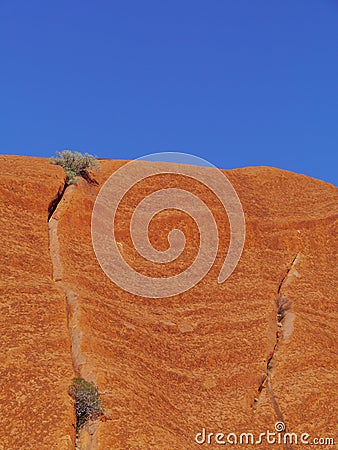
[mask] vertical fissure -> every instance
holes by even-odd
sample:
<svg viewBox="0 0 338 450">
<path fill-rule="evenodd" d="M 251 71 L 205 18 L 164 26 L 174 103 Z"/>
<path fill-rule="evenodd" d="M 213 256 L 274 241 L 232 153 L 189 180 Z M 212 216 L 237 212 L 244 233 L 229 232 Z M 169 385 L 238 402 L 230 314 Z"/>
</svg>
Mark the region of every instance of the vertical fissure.
<svg viewBox="0 0 338 450">
<path fill-rule="evenodd" d="M 78 379 L 84 379 L 82 368 L 85 362 L 85 358 L 81 351 L 82 332 L 79 326 L 79 311 L 78 294 L 67 285 L 63 280 L 63 272 L 58 231 L 59 222 L 62 214 L 66 206 L 67 200 L 74 189 L 74 185 L 69 185 L 65 182 L 59 189 L 57 194 L 48 207 L 48 222 L 49 244 L 49 249 L 52 265 L 52 278 L 58 288 L 62 290 L 65 296 L 67 317 L 67 323 L 69 335 L 71 357 L 74 375 Z M 93 420 L 76 432 L 76 437 L 74 445 L 74 450 L 93 450 L 97 447 L 96 444 L 97 423 Z"/>
<path fill-rule="evenodd" d="M 278 421 L 284 424 L 284 430 L 280 432 L 284 438 L 286 431 L 286 423 L 282 412 L 273 390 L 272 381 L 272 374 L 274 362 L 279 349 L 279 345 L 283 336 L 283 323 L 288 310 L 291 308 L 291 303 L 283 293 L 283 288 L 289 283 L 292 276 L 299 276 L 298 272 L 295 270 L 295 266 L 299 260 L 300 256 L 299 252 L 292 261 L 285 275 L 282 279 L 278 286 L 277 292 L 277 296 L 275 300 L 276 312 L 276 327 L 275 340 L 272 352 L 267 359 L 266 372 L 263 377 L 258 389 L 258 398 L 255 400 L 258 401 L 263 389 L 266 388 L 269 397 Z M 287 450 L 292 450 L 292 445 L 284 442 L 283 438 L 284 448 Z"/>
<path fill-rule="evenodd" d="M 49 222 L 57 208 L 64 195 L 67 188 L 69 186 L 66 180 L 65 180 L 63 184 L 64 185 L 61 185 L 56 196 L 50 203 L 48 207 L 48 222 Z"/>
<path fill-rule="evenodd" d="M 287 270 L 285 275 L 282 279 L 278 287 L 277 294 L 279 295 L 282 293 L 282 289 L 287 282 L 288 284 L 288 280 L 291 275 L 295 272 L 294 275 L 297 276 L 299 275 L 297 271 L 295 270 L 295 266 L 298 262 L 300 257 L 300 253 L 297 253 L 297 254 L 292 261 L 291 265 L 290 265 L 288 270 Z"/>
</svg>

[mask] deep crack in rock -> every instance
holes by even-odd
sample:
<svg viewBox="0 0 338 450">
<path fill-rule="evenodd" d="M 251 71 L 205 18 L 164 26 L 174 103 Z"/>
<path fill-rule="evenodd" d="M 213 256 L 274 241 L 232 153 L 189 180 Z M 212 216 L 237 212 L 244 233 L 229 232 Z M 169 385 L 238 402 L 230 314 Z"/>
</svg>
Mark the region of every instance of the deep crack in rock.
<svg viewBox="0 0 338 450">
<path fill-rule="evenodd" d="M 291 275 L 299 276 L 298 272 L 295 270 L 295 266 L 299 260 L 300 256 L 299 252 L 294 258 L 289 268 L 279 284 L 277 291 L 276 305 L 277 309 L 276 314 L 276 336 L 273 350 L 267 359 L 266 371 L 258 388 L 258 397 L 266 386 L 266 388 L 278 421 L 283 422 L 285 426 L 285 430 L 281 433 L 284 437 L 286 430 L 286 426 L 283 414 L 278 403 L 273 390 L 271 372 L 272 374 L 273 365 L 278 349 L 280 341 L 283 337 L 283 322 L 287 312 L 292 305 L 282 293 L 282 289 L 288 282 Z M 284 448 L 287 450 L 292 450 L 292 444 L 284 444 Z M 258 401 L 259 397 L 255 400 Z"/>
<path fill-rule="evenodd" d="M 74 189 L 73 185 L 69 186 L 65 183 L 59 190 L 57 196 L 50 204 L 48 211 L 49 248 L 53 271 L 52 277 L 57 287 L 63 291 L 65 295 L 68 328 L 71 348 L 70 347 L 74 376 L 84 378 L 82 372 L 82 368 L 85 362 L 85 359 L 81 352 L 81 343 L 82 333 L 79 327 L 78 322 L 79 307 L 78 300 L 78 294 L 63 282 L 63 272 L 58 234 L 58 227 L 60 218 L 63 211 L 66 206 L 67 199 Z M 94 450 L 96 446 L 97 423 L 92 422 L 85 428 L 80 430 L 75 440 L 74 447 L 75 450 Z"/>
<path fill-rule="evenodd" d="M 60 202 L 61 201 L 68 186 L 68 185 L 65 179 L 63 186 L 61 185 L 56 196 L 50 203 L 48 207 L 48 223 L 56 210 Z"/>
</svg>

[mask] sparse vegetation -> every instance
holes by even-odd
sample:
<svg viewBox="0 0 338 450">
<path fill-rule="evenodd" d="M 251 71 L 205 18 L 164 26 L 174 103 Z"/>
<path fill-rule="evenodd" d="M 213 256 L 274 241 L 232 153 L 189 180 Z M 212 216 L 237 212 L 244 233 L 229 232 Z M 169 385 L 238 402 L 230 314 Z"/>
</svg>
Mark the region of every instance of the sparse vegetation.
<svg viewBox="0 0 338 450">
<path fill-rule="evenodd" d="M 94 383 L 91 383 L 82 378 L 74 378 L 68 392 L 74 401 L 75 408 L 76 412 L 76 431 L 78 432 L 81 428 L 84 425 L 90 420 L 97 420 L 104 415 L 103 409 L 101 403 L 100 395 L 97 388 Z"/>
<path fill-rule="evenodd" d="M 275 299 L 275 302 L 277 310 L 277 316 L 278 324 L 280 324 L 284 318 L 286 313 L 291 307 L 292 304 L 291 303 L 285 296 L 281 295 Z"/>
<path fill-rule="evenodd" d="M 50 158 L 50 162 L 53 164 L 59 165 L 64 168 L 66 175 L 66 185 L 76 184 L 76 180 L 79 175 L 89 182 L 93 181 L 89 173 L 90 170 L 99 170 L 99 163 L 97 159 L 93 156 L 87 153 L 83 154 L 79 152 L 75 152 L 68 150 L 63 150 L 65 151 L 55 153 L 57 156 L 53 158 Z"/>
</svg>

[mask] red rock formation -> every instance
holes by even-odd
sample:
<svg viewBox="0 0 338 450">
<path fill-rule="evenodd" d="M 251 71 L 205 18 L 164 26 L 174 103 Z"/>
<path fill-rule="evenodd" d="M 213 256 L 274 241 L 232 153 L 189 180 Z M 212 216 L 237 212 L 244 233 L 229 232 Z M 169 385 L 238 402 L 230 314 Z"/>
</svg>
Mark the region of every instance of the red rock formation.
<svg viewBox="0 0 338 450">
<path fill-rule="evenodd" d="M 246 218 L 246 239 L 244 251 L 236 270 L 224 284 L 217 284 L 217 277 L 227 252 L 229 227 L 221 206 L 206 189 L 184 183 L 212 207 L 220 232 L 221 247 L 213 267 L 203 281 L 189 291 L 172 298 L 158 299 L 137 297 L 120 289 L 104 273 L 96 260 L 91 241 L 91 214 L 94 202 L 101 185 L 123 162 L 102 161 L 102 170 L 97 176 L 100 186 L 90 185 L 83 180 L 73 189 L 68 188 L 47 229 L 48 205 L 63 185 L 63 170 L 37 158 L 1 157 L 2 235 L 6 238 L 3 247 L 2 308 L 4 357 L 0 363 L 2 387 L 2 443 L 5 449 L 75 448 L 74 413 L 66 391 L 74 374 L 95 382 L 102 393 L 107 419 L 90 425 L 81 432 L 80 449 L 144 449 L 183 450 L 199 448 L 194 436 L 204 428 L 209 432 L 237 433 L 273 431 L 280 412 L 289 432 L 308 433 L 313 437 L 334 436 L 337 410 L 335 399 L 337 372 L 337 317 L 335 295 L 337 288 L 336 256 L 337 191 L 334 186 L 305 176 L 266 167 L 241 169 L 225 172 L 240 197 Z M 179 262 L 185 268 L 195 255 L 196 230 L 186 217 L 174 211 L 170 215 L 158 214 L 150 226 L 150 240 L 160 249 L 166 249 L 168 232 L 177 222 L 186 233 L 187 251 Z M 121 221 L 117 225 L 117 235 L 127 257 L 141 270 L 150 274 L 153 269 L 133 251 L 127 225 Z M 128 221 L 136 203 L 149 192 L 148 186 L 139 185 L 131 198 L 125 198 L 119 217 Z M 283 293 L 293 304 L 283 320 L 282 327 L 278 327 L 274 298 Z M 163 177 L 156 181 L 156 188 L 166 187 L 170 179 Z M 164 275 L 172 274 L 175 267 L 170 265 Z M 276 443 L 270 448 L 284 448 Z M 215 443 L 206 447 L 219 448 Z"/>
<path fill-rule="evenodd" d="M 1 234 L 2 238 L 1 257 L 1 346 L 2 352 L 0 365 L 1 395 L 1 425 L 0 448 L 5 450 L 28 449 L 72 449 L 74 412 L 67 393 L 69 382 L 73 374 L 69 349 L 70 345 L 64 296 L 52 280 L 52 265 L 49 249 L 48 226 L 47 220 L 49 203 L 56 193 L 63 177 L 62 169 L 50 166 L 46 160 L 36 158 L 8 157 L 1 156 L 0 196 L 1 200 Z"/>
</svg>

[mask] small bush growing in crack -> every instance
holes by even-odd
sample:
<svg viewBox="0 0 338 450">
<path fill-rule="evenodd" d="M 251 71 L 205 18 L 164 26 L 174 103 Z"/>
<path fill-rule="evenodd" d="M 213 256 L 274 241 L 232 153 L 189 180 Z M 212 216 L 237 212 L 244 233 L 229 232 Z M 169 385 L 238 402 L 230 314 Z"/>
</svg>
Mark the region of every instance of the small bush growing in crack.
<svg viewBox="0 0 338 450">
<path fill-rule="evenodd" d="M 76 431 L 78 432 L 81 428 L 84 425 L 90 420 L 98 420 L 104 413 L 101 403 L 100 395 L 97 388 L 94 383 L 91 383 L 82 378 L 74 378 L 68 392 L 73 399 L 76 412 Z"/>
<path fill-rule="evenodd" d="M 282 295 L 279 295 L 275 300 L 277 311 L 277 317 L 278 323 L 282 323 L 281 322 L 284 318 L 286 313 L 291 307 L 292 303 L 286 297 Z"/>
<path fill-rule="evenodd" d="M 56 157 L 50 159 L 51 164 L 59 165 L 64 168 L 66 175 L 66 185 L 76 184 L 76 180 L 79 175 L 89 182 L 96 183 L 91 177 L 89 171 L 92 170 L 99 170 L 99 163 L 97 159 L 93 156 L 87 153 L 83 154 L 79 152 L 73 152 L 69 150 L 65 150 L 61 152 L 56 152 Z"/>
</svg>

